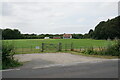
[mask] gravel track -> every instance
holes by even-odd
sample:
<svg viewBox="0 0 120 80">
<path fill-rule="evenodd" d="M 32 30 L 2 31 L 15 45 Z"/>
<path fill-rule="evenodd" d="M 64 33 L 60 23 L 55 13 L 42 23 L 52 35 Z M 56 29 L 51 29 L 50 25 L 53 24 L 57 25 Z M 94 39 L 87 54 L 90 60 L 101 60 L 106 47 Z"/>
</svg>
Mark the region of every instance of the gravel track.
<svg viewBox="0 0 120 80">
<path fill-rule="evenodd" d="M 21 54 L 13 56 L 16 57 L 14 58 L 19 60 L 17 61 L 24 62 L 25 62 L 23 66 L 19 67 L 24 69 L 29 68 L 37 68 L 54 65 L 60 64 L 64 65 L 68 64 L 81 63 L 88 63 L 92 62 L 94 63 L 109 60 L 107 59 L 98 58 L 92 57 L 88 57 L 79 55 L 75 55 L 68 53 L 36 53 L 32 54 Z"/>
</svg>

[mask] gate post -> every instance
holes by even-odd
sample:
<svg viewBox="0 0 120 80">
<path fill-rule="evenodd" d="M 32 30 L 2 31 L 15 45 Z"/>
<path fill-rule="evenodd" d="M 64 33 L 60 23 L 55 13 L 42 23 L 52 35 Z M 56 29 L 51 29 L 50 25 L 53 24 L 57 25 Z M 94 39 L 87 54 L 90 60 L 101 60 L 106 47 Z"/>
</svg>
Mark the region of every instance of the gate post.
<svg viewBox="0 0 120 80">
<path fill-rule="evenodd" d="M 42 50 L 41 50 L 43 53 L 44 49 L 44 43 L 42 43 Z"/>
<path fill-rule="evenodd" d="M 73 43 L 71 43 L 71 51 L 74 51 L 73 47 Z"/>
<path fill-rule="evenodd" d="M 60 51 L 62 50 L 62 43 L 59 43 L 58 48 L 59 46 L 58 51 Z"/>
<path fill-rule="evenodd" d="M 65 51 L 67 51 L 67 44 L 65 44 Z"/>
</svg>

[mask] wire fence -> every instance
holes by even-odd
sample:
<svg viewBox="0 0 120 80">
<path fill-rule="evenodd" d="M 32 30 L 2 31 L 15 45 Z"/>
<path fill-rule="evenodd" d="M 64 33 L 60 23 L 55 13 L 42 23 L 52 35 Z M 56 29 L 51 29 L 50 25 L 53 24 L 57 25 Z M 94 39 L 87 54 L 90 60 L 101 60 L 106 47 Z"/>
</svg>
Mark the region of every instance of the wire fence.
<svg viewBox="0 0 120 80">
<path fill-rule="evenodd" d="M 38 45 L 36 46 L 32 45 L 28 47 L 23 46 L 21 47 L 15 47 L 15 49 L 14 49 L 16 53 L 23 53 L 21 54 L 28 53 L 36 53 L 49 52 L 54 52 L 67 51 L 76 51 L 80 52 L 88 49 L 98 50 L 102 50 L 107 48 L 105 47 L 97 47 L 91 46 L 87 47 L 81 46 L 79 48 L 74 45 L 74 43 L 64 43 L 66 44 L 58 43 L 44 43 L 40 44 L 38 47 Z"/>
</svg>

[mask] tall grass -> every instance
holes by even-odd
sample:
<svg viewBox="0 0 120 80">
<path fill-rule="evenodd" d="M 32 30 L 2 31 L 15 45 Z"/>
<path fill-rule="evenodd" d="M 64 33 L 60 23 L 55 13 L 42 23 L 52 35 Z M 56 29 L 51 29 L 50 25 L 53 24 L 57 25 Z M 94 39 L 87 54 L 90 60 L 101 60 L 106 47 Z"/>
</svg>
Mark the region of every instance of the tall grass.
<svg viewBox="0 0 120 80">
<path fill-rule="evenodd" d="M 120 40 L 117 40 L 115 44 L 110 46 L 108 46 L 108 48 L 103 52 L 107 55 L 118 56 L 120 56 Z"/>
<path fill-rule="evenodd" d="M 117 40 L 115 44 L 113 45 L 108 45 L 108 47 L 106 48 L 99 47 L 99 50 L 94 50 L 93 47 L 89 48 L 88 49 L 83 51 L 83 53 L 87 54 L 96 55 L 105 55 L 116 56 L 120 56 L 120 40 Z"/>
<path fill-rule="evenodd" d="M 14 49 L 14 45 L 10 44 L 6 42 L 3 42 L 2 45 L 2 69 L 6 69 L 19 66 L 22 64 L 20 63 L 16 60 L 14 59 L 13 55 L 15 54 Z"/>
</svg>

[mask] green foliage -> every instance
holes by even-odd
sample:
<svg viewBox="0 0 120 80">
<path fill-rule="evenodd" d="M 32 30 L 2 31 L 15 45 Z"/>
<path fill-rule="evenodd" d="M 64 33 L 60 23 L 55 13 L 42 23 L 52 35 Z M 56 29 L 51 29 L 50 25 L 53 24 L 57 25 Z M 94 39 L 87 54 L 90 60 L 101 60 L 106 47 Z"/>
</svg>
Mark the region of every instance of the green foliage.
<svg viewBox="0 0 120 80">
<path fill-rule="evenodd" d="M 112 39 L 119 38 L 120 40 L 120 16 L 117 17 L 110 20 L 109 19 L 106 21 L 102 21 L 96 26 L 94 31 L 90 30 L 88 34 L 88 35 L 90 38 L 99 39 Z"/>
<path fill-rule="evenodd" d="M 72 34 L 72 38 L 77 39 L 83 39 L 84 38 L 82 34 Z"/>
<path fill-rule="evenodd" d="M 92 53 L 92 55 L 96 53 L 95 52 L 93 48 L 94 47 L 91 47 L 87 48 L 81 52 L 83 53 L 91 55 Z"/>
<path fill-rule="evenodd" d="M 2 31 L 2 35 L 3 39 L 20 39 L 21 38 L 21 34 L 19 30 L 15 29 L 14 30 L 10 29 L 3 29 Z"/>
<path fill-rule="evenodd" d="M 2 38 L 5 39 L 44 39 L 44 37 L 48 37 L 52 38 L 58 36 L 62 38 L 62 34 L 54 34 L 56 35 L 52 34 L 42 34 L 38 35 L 33 33 L 34 34 L 21 34 L 21 32 L 19 30 L 15 29 L 11 30 L 13 29 L 6 28 L 8 29 L 0 29 L 1 32 L 2 30 Z"/>
<path fill-rule="evenodd" d="M 116 41 L 116 44 L 113 45 L 108 47 L 106 51 L 105 52 L 106 55 L 119 56 L 120 56 L 120 40 Z"/>
<path fill-rule="evenodd" d="M 118 17 L 114 18 L 116 19 L 108 20 L 107 22 L 103 23 L 103 25 L 101 29 L 101 30 L 100 34 L 101 32 L 100 36 L 104 36 L 100 38 L 103 39 L 101 38 L 105 39 L 109 39 L 107 38 L 114 39 L 117 37 L 120 38 L 120 28 L 118 24 L 119 19 L 118 21 L 119 18 L 120 20 L 120 16 Z M 99 40 L 99 35 L 98 38 Z M 96 29 L 97 31 L 97 28 Z M 96 34 L 96 36 L 97 36 L 97 35 Z"/>
<path fill-rule="evenodd" d="M 14 46 L 12 44 L 6 43 L 3 42 L 2 47 L 2 68 L 5 69 L 13 67 L 17 67 L 17 66 L 21 65 L 16 59 L 15 61 L 13 55 L 15 54 L 14 50 Z"/>
<path fill-rule="evenodd" d="M 116 56 L 120 56 L 120 40 L 119 40 L 115 42 L 117 43 L 115 44 L 110 46 L 109 44 L 107 48 L 108 49 L 103 48 L 99 48 L 99 51 L 96 51 L 91 48 L 90 48 L 83 52 L 83 53 L 87 54 L 96 55 L 107 55 Z"/>
</svg>

